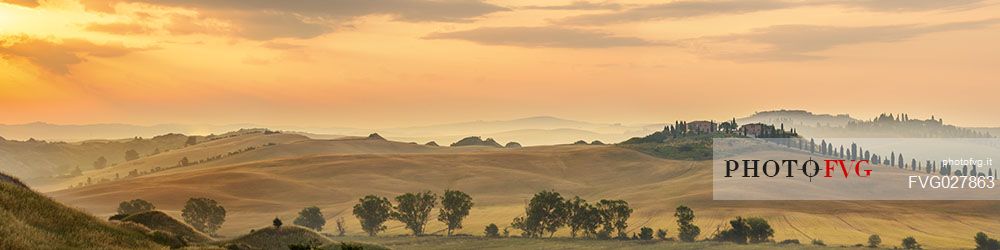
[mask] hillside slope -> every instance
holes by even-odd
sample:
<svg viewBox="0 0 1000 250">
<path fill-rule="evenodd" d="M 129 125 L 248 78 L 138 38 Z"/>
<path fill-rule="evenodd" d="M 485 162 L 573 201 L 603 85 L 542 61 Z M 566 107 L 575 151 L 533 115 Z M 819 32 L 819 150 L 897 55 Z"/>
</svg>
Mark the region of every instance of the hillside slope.
<svg viewBox="0 0 1000 250">
<path fill-rule="evenodd" d="M 4 181 L 0 181 L 0 236 L 0 247 L 7 249 L 159 249 L 163 247 L 156 244 L 140 233 L 114 226 L 84 213 L 65 206 L 23 187 Z"/>
</svg>

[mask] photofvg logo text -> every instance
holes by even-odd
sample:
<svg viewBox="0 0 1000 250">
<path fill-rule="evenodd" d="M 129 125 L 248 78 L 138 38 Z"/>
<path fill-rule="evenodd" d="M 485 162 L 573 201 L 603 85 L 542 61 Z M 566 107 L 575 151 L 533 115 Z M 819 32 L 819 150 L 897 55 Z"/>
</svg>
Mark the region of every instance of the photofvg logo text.
<svg viewBox="0 0 1000 250">
<path fill-rule="evenodd" d="M 819 161 L 811 159 L 801 162 L 798 160 L 789 159 L 775 160 L 746 159 L 742 160 L 725 160 L 726 168 L 726 178 L 739 177 L 747 178 L 774 177 L 794 178 L 796 176 L 831 178 L 842 176 L 844 178 L 848 178 L 852 176 L 861 177 L 869 177 L 873 170 L 869 168 L 869 160 L 856 160 L 826 159 L 820 160 L 824 163 L 822 168 Z"/>
<path fill-rule="evenodd" d="M 1000 139 L 902 138 L 879 139 L 863 138 L 718 138 L 713 140 L 713 198 L 717 200 L 1000 200 L 1000 190 L 995 183 L 998 172 L 992 165 L 992 157 L 1000 155 Z"/>
</svg>

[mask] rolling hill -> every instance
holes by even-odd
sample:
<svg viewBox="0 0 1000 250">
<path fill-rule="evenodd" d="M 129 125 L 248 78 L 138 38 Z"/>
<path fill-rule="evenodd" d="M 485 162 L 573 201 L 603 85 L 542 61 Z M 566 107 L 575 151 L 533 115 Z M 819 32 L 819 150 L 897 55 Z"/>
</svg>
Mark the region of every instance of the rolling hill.
<svg viewBox="0 0 1000 250">
<path fill-rule="evenodd" d="M 392 197 L 403 193 L 429 190 L 440 193 L 445 189 L 460 189 L 472 195 L 476 204 L 460 233 L 481 234 L 484 225 L 494 223 L 503 226 L 522 213 L 524 204 L 537 191 L 551 189 L 570 197 L 577 195 L 592 201 L 607 198 L 624 199 L 636 210 L 629 222 L 631 231 L 644 226 L 676 230 L 672 209 L 681 204 L 691 206 L 697 213 L 696 223 L 702 228 L 704 238 L 735 216 L 760 216 L 770 220 L 776 231 L 775 239 L 823 240 L 829 244 L 851 245 L 863 242 L 871 234 L 880 234 L 886 242 L 896 242 L 906 236 L 914 236 L 927 247 L 972 246 L 971 236 L 980 230 L 994 235 L 1000 232 L 1000 226 L 993 221 L 993 212 L 1000 208 L 1000 203 L 989 201 L 936 202 L 810 201 L 713 201 L 710 162 L 661 159 L 618 146 L 572 145 L 529 147 L 515 149 L 431 147 L 398 142 L 363 140 L 304 140 L 251 151 L 204 166 L 177 169 L 144 176 L 49 193 L 56 199 L 97 214 L 111 214 L 119 201 L 137 198 L 148 200 L 175 217 L 188 197 L 209 197 L 217 200 L 231 212 L 219 233 L 230 236 L 242 234 L 245 230 L 268 222 L 276 216 L 292 219 L 303 206 L 320 206 L 329 221 L 341 216 L 347 219 L 349 232 L 360 235 L 361 229 L 349 211 L 359 197 L 370 194 Z M 388 223 L 388 234 L 406 234 L 400 223 Z M 431 221 L 427 231 L 440 233 L 444 228 L 443 224 Z"/>
</svg>

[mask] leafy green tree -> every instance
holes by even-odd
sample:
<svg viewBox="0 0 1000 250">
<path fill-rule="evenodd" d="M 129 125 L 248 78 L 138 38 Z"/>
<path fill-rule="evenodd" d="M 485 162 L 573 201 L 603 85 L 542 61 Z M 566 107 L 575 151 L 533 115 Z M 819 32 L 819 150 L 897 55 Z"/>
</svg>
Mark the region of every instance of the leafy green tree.
<svg viewBox="0 0 1000 250">
<path fill-rule="evenodd" d="M 639 239 L 642 240 L 652 240 L 653 238 L 653 229 L 646 227 L 642 227 L 640 230 Z"/>
<path fill-rule="evenodd" d="M 910 236 L 903 239 L 901 244 L 903 249 L 922 249 L 922 246 L 916 241 L 914 237 Z"/>
<path fill-rule="evenodd" d="M 145 200 L 139 199 L 133 199 L 135 200 L 125 201 L 121 202 L 117 210 L 118 214 L 123 215 L 133 214 L 138 213 L 155 210 L 155 206 L 149 202 Z"/>
<path fill-rule="evenodd" d="M 485 236 L 488 237 L 499 237 L 499 229 L 497 225 L 493 223 L 492 223 L 485 227 Z"/>
<path fill-rule="evenodd" d="M 974 237 L 976 244 L 976 250 L 1000 250 L 1000 243 L 997 239 L 993 239 L 989 237 L 983 232 L 978 232 Z"/>
<path fill-rule="evenodd" d="M 424 231 L 424 227 L 428 220 L 430 214 L 437 201 L 437 196 L 429 191 L 422 193 L 408 193 L 395 197 L 397 203 L 396 210 L 392 215 L 397 220 L 405 224 L 406 228 L 410 229 L 414 235 L 422 235 Z"/>
<path fill-rule="evenodd" d="M 298 216 L 293 222 L 293 224 L 301 226 L 312 229 L 316 231 L 321 231 L 326 222 L 320 209 L 320 208 L 314 206 L 310 207 L 306 207 L 299 212 Z"/>
<path fill-rule="evenodd" d="M 700 228 L 692 223 L 695 217 L 693 210 L 688 207 L 682 205 L 677 207 L 674 215 L 677 219 L 679 230 L 678 237 L 683 241 L 689 242 L 693 242 L 697 237 L 700 233 Z"/>
<path fill-rule="evenodd" d="M 526 208 L 526 212 L 525 216 L 517 217 L 511 225 L 514 228 L 522 230 L 524 237 L 541 237 L 543 233 L 548 232 L 550 237 L 561 227 L 563 226 L 566 220 L 566 206 L 563 198 L 559 193 L 551 191 L 543 191 L 534 195 Z"/>
<path fill-rule="evenodd" d="M 881 246 L 882 240 L 879 235 L 875 234 L 872 234 L 868 239 L 868 247 L 875 248 L 879 247 L 880 244 Z"/>
<path fill-rule="evenodd" d="M 474 204 L 471 197 L 466 193 L 456 190 L 446 190 L 441 200 L 442 206 L 439 211 L 438 220 L 446 224 L 448 228 L 447 231 L 448 236 L 451 236 L 454 230 L 462 228 L 462 220 L 469 215 L 471 208 Z"/>
<path fill-rule="evenodd" d="M 602 230 L 608 235 L 617 235 L 618 238 L 624 238 L 627 236 L 625 232 L 627 228 L 627 221 L 633 211 L 629 206 L 627 202 L 623 200 L 602 200 L 597 203 L 597 209 L 601 216 L 601 221 L 603 224 Z"/>
<path fill-rule="evenodd" d="M 353 207 L 353 213 L 359 220 L 364 231 L 368 233 L 369 236 L 375 236 L 380 232 L 386 229 L 384 222 L 390 219 L 392 215 L 392 206 L 387 198 L 374 195 L 369 195 L 360 199 L 358 204 Z"/>
<path fill-rule="evenodd" d="M 597 236 L 597 227 L 602 224 L 601 221 L 601 216 L 596 207 L 588 203 L 584 200 L 578 197 L 573 197 L 575 198 L 566 201 L 567 219 L 567 224 L 571 230 L 571 236 L 574 238 L 581 235 L 588 238 Z"/>
<path fill-rule="evenodd" d="M 131 150 L 126 151 L 124 156 L 126 161 L 130 161 L 135 160 L 139 158 L 139 156 L 138 152 L 133 149 L 129 149 Z"/>
<path fill-rule="evenodd" d="M 218 202 L 209 198 L 190 198 L 182 211 L 182 216 L 185 221 L 197 230 L 211 234 L 215 232 L 224 223 L 226 214 L 225 208 L 218 204 Z"/>
</svg>

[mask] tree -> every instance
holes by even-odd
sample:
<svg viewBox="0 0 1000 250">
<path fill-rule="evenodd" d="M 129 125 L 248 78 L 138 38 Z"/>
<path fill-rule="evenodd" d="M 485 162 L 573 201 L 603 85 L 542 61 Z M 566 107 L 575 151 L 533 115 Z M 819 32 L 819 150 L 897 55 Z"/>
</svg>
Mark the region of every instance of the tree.
<svg viewBox="0 0 1000 250">
<path fill-rule="evenodd" d="M 410 229 L 414 235 L 422 235 L 424 231 L 424 227 L 432 210 L 435 205 L 437 200 L 437 196 L 429 191 L 422 193 L 407 193 L 396 197 L 397 204 L 396 211 L 392 214 L 395 219 L 405 224 L 406 228 Z"/>
<path fill-rule="evenodd" d="M 125 161 L 130 161 L 135 160 L 139 158 L 139 153 L 133 149 L 131 149 L 125 152 Z"/>
<path fill-rule="evenodd" d="M 974 237 L 976 244 L 976 250 L 1000 250 L 1000 243 L 997 239 L 993 239 L 989 237 L 983 232 L 978 232 Z"/>
<path fill-rule="evenodd" d="M 376 236 L 381 231 L 385 230 L 387 228 L 382 224 L 386 221 L 391 218 L 392 212 L 392 206 L 387 198 L 374 195 L 369 195 L 359 199 L 359 203 L 353 207 L 353 213 L 359 220 L 363 230 L 369 234 L 369 236 Z"/>
<path fill-rule="evenodd" d="M 718 241 L 724 241 L 731 242 L 739 244 L 745 244 L 748 242 L 749 232 L 751 231 L 749 225 L 744 218 L 738 217 L 735 219 L 730 221 L 730 228 L 722 231 L 717 234 L 713 238 Z"/>
<path fill-rule="evenodd" d="M 581 232 L 583 236 L 589 238 L 597 235 L 597 227 L 602 224 L 601 221 L 601 216 L 596 207 L 588 203 L 584 200 L 578 197 L 573 197 L 575 198 L 566 201 L 567 219 L 567 223 L 571 230 L 571 237 L 578 237 Z"/>
<path fill-rule="evenodd" d="M 438 220 L 446 224 L 448 228 L 447 231 L 448 236 L 451 236 L 454 230 L 462 228 L 462 220 L 469 215 L 469 211 L 474 204 L 471 197 L 466 193 L 456 190 L 446 190 L 441 201 L 442 206 L 439 211 Z"/>
<path fill-rule="evenodd" d="M 597 209 L 601 216 L 601 222 L 603 223 L 603 227 L 602 231 L 607 235 L 611 235 L 616 232 L 618 234 L 613 234 L 620 238 L 626 237 L 627 221 L 633 211 L 629 206 L 627 202 L 623 200 L 600 200 L 597 205 Z"/>
<path fill-rule="evenodd" d="M 882 241 L 879 235 L 873 234 L 868 239 L 868 247 L 875 248 L 879 247 L 879 246 L 882 242 Z"/>
<path fill-rule="evenodd" d="M 656 233 L 656 237 L 661 240 L 666 240 L 667 238 L 668 231 L 665 229 L 658 229 Z"/>
<path fill-rule="evenodd" d="M 486 237 L 499 237 L 499 229 L 497 225 L 493 223 L 492 223 L 487 226 L 486 227 L 484 232 Z"/>
<path fill-rule="evenodd" d="M 642 227 L 640 230 L 639 239 L 642 240 L 652 240 L 653 238 L 653 229 L 646 227 Z"/>
<path fill-rule="evenodd" d="M 762 218 L 756 217 L 752 217 L 747 219 L 747 224 L 749 225 L 750 229 L 748 236 L 749 243 L 756 243 L 767 242 L 774 235 L 774 231 L 767 221 Z"/>
<path fill-rule="evenodd" d="M 117 210 L 118 214 L 122 215 L 126 215 L 144 212 L 155 210 L 155 206 L 149 202 L 141 199 L 133 199 L 135 200 L 125 201 L 121 202 Z"/>
<path fill-rule="evenodd" d="M 681 205 L 682 206 L 677 207 L 674 215 L 677 219 L 679 230 L 678 237 L 683 241 L 689 242 L 693 242 L 700 233 L 700 228 L 692 223 L 695 216 L 693 210 L 685 206 Z"/>
<path fill-rule="evenodd" d="M 215 232 L 225 221 L 226 211 L 223 207 L 218 204 L 215 200 L 207 198 L 190 198 L 182 211 L 182 216 L 185 221 L 197 230 L 211 234 Z"/>
<path fill-rule="evenodd" d="M 293 224 L 301 226 L 312 229 L 316 231 L 321 231 L 326 222 L 325 218 L 323 217 L 322 213 L 318 207 L 314 206 L 310 207 L 306 207 L 299 212 L 298 216 L 293 222 Z"/>
<path fill-rule="evenodd" d="M 108 162 L 106 158 L 104 156 L 100 156 L 92 165 L 94 169 L 102 169 L 106 167 L 107 167 Z"/>
<path fill-rule="evenodd" d="M 566 206 L 563 198 L 559 193 L 551 191 L 543 191 L 538 193 L 530 200 L 525 212 L 525 216 L 515 218 L 511 225 L 514 228 L 522 230 L 524 237 L 541 237 L 543 233 L 548 232 L 550 237 L 565 223 L 566 211 Z"/>
<path fill-rule="evenodd" d="M 914 237 L 910 236 L 905 238 L 902 241 L 902 248 L 905 249 L 922 249 L 921 245 L 916 241 Z"/>
<path fill-rule="evenodd" d="M 346 233 L 346 224 L 343 218 L 344 217 L 337 217 L 336 221 L 336 227 L 338 234 L 338 236 L 344 236 Z"/>
<path fill-rule="evenodd" d="M 272 223 L 275 228 L 276 229 L 280 228 L 283 224 L 283 223 L 278 217 L 274 217 L 276 218 L 272 221 Z"/>
</svg>

